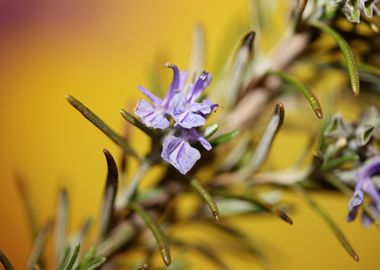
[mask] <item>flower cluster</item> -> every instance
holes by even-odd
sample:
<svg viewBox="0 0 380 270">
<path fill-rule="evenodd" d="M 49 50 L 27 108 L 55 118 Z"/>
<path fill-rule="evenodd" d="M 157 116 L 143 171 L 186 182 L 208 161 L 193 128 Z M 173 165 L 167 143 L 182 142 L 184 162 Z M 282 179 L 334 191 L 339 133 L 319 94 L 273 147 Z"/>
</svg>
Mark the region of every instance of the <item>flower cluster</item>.
<svg viewBox="0 0 380 270">
<path fill-rule="evenodd" d="M 375 174 L 380 172 L 380 156 L 378 156 L 372 159 L 371 159 L 369 163 L 365 165 L 356 172 L 357 180 L 354 193 L 349 203 L 349 213 L 347 217 L 347 221 L 351 221 L 356 218 L 359 206 L 363 203 L 364 197 L 364 193 L 368 194 L 371 198 L 370 207 L 374 213 L 378 216 L 380 209 L 380 196 L 374 183 L 371 177 Z M 365 211 L 363 213 L 362 218 L 362 222 L 364 226 L 371 225 L 372 221 Z"/>
<path fill-rule="evenodd" d="M 197 141 L 208 151 L 213 147 L 196 129 L 206 124 L 206 117 L 218 106 L 207 99 L 199 100 L 201 95 L 205 89 L 211 82 L 211 75 L 204 70 L 199 77 L 194 83 L 188 84 L 186 82 L 188 76 L 188 72 L 181 72 L 178 67 L 172 64 L 166 64 L 166 67 L 171 68 L 173 72 L 173 79 L 164 100 L 158 97 L 142 86 L 137 87 L 144 95 L 150 99 L 151 103 L 145 100 L 139 100 L 135 109 L 135 113 L 144 124 L 149 127 L 162 130 L 168 129 L 172 127 L 171 132 L 164 138 L 161 156 L 163 159 L 173 165 L 181 174 L 186 174 L 200 157 L 200 152 L 189 143 Z M 174 123 L 172 126 L 170 120 Z"/>
</svg>

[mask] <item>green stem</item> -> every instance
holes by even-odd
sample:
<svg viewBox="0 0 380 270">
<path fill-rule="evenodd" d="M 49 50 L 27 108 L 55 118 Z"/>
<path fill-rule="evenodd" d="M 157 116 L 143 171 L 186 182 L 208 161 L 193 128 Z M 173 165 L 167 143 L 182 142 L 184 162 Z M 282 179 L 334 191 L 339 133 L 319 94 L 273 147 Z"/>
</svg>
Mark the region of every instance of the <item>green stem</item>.
<svg viewBox="0 0 380 270">
<path fill-rule="evenodd" d="M 123 200 L 121 205 L 124 207 L 128 205 L 135 194 L 139 184 L 146 172 L 150 167 L 152 163 L 148 160 L 144 160 L 140 165 L 132 179 L 129 184 L 123 196 Z"/>
</svg>

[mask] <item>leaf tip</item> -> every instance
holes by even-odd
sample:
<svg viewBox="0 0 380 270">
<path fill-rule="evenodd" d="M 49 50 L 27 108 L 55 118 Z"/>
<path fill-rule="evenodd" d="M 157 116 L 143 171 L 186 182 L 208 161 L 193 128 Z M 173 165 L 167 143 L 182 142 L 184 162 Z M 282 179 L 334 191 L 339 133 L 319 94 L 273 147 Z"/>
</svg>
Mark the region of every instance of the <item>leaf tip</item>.
<svg viewBox="0 0 380 270">
<path fill-rule="evenodd" d="M 215 220 L 215 221 L 219 221 L 220 217 L 220 214 L 218 210 L 213 210 L 215 211 L 212 211 L 213 216 Z"/>
<path fill-rule="evenodd" d="M 351 255 L 356 262 L 359 262 L 360 260 L 359 256 L 355 253 L 351 254 Z"/>
<path fill-rule="evenodd" d="M 253 48 L 253 43 L 256 35 L 255 31 L 251 31 L 249 32 L 244 36 L 242 44 L 242 47 L 247 47 L 249 50 L 251 52 Z"/>
<path fill-rule="evenodd" d="M 160 248 L 160 253 L 163 260 L 166 266 L 169 266 L 171 263 L 171 257 L 169 249 L 164 248 Z"/>
<path fill-rule="evenodd" d="M 291 225 L 293 225 L 293 221 L 285 212 L 280 209 L 276 209 L 276 213 L 280 218 L 286 222 Z"/>
<path fill-rule="evenodd" d="M 323 117 L 323 113 L 321 109 L 317 108 L 315 109 L 315 113 L 319 119 L 322 119 Z"/>
</svg>

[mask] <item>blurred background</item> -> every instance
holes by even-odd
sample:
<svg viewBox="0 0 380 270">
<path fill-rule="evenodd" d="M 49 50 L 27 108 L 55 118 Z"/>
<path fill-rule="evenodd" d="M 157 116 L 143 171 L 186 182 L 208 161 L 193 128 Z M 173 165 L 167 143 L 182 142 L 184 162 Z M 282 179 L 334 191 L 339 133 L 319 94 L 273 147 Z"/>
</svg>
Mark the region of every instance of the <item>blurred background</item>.
<svg viewBox="0 0 380 270">
<path fill-rule="evenodd" d="M 40 0 L 1 0 L 0 5 L 0 111 L 1 118 L 0 149 L 0 214 L 0 247 L 14 263 L 17 269 L 23 268 L 32 244 L 25 214 L 14 180 L 16 174 L 22 175 L 26 180 L 36 205 L 37 220 L 41 225 L 54 215 L 57 190 L 65 185 L 70 192 L 71 217 L 70 228 L 77 228 L 87 215 L 97 217 L 106 171 L 102 149 L 106 148 L 116 156 L 119 152 L 118 148 L 74 110 L 65 100 L 65 95 L 71 94 L 88 106 L 112 127 L 120 131 L 123 127 L 123 120 L 118 112 L 120 108 L 132 109 L 140 95 L 136 87 L 140 84 L 151 86 L 156 73 L 167 83 L 171 74 L 161 66 L 166 62 L 172 62 L 183 68 L 188 66 L 194 24 L 201 24 L 205 27 L 206 43 L 205 68 L 213 73 L 219 71 L 228 51 L 233 48 L 233 44 L 249 30 L 249 0 L 226 1 L 207 1 L 143 0 L 139 1 L 61 0 L 54 1 Z M 360 256 L 360 262 L 356 263 L 348 256 L 321 220 L 295 196 L 286 194 L 286 202 L 296 206 L 291 214 L 296 224 L 289 226 L 271 216 L 239 217 L 232 222 L 238 227 L 243 229 L 261 245 L 275 269 L 379 269 L 378 248 L 380 241 L 380 233 L 373 227 L 365 229 L 357 221 L 349 224 L 345 221 L 348 200 L 344 197 L 331 194 L 315 194 L 316 200 L 330 212 L 346 234 Z M 284 160 L 295 160 L 307 140 L 307 132 L 294 134 L 283 129 L 272 152 L 271 163 L 280 164 Z M 226 257 L 232 269 L 257 269 L 257 262 L 227 253 Z M 213 269 L 211 265 L 201 260 L 199 256 L 189 254 L 191 269 Z M 146 139 L 136 133 L 132 144 L 143 153 L 147 148 Z M 361 108 L 349 111 L 353 117 Z"/>
</svg>

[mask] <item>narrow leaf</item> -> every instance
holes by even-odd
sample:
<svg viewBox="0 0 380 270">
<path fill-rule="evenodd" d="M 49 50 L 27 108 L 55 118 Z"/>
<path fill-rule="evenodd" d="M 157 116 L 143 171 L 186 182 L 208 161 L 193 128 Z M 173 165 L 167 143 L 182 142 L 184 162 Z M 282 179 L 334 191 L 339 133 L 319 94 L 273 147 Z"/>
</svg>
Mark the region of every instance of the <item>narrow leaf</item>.
<svg viewBox="0 0 380 270">
<path fill-rule="evenodd" d="M 302 1 L 297 1 L 298 3 L 297 12 L 296 10 L 295 27 L 295 31 L 297 32 L 301 29 L 303 21 L 302 20 L 302 16 L 306 7 L 308 0 L 300 0 Z"/>
<path fill-rule="evenodd" d="M 265 256 L 265 255 L 253 242 L 245 233 L 227 224 L 213 222 L 209 222 L 206 224 L 213 226 L 213 229 L 214 228 L 227 235 L 238 241 L 239 245 L 246 251 L 257 259 L 259 264 L 261 265 L 262 269 L 270 269 L 270 266 L 268 260 Z"/>
<path fill-rule="evenodd" d="M 199 244 L 185 242 L 179 239 L 173 239 L 173 245 L 175 245 L 179 247 L 184 249 L 188 249 L 196 251 L 200 254 L 204 256 L 209 261 L 214 263 L 219 269 L 225 270 L 229 270 L 231 269 L 213 250 L 201 243 Z"/>
<path fill-rule="evenodd" d="M 90 247 L 89 249 L 83 257 L 80 262 L 77 270 L 86 270 L 88 266 L 95 257 L 96 253 L 96 248 L 94 247 Z"/>
<path fill-rule="evenodd" d="M 141 159 L 137 153 L 132 149 L 125 139 L 114 131 L 102 120 L 89 109 L 79 101 L 73 97 L 71 96 L 66 96 L 66 98 L 71 105 L 77 110 L 88 120 L 93 124 L 112 140 L 112 141 L 118 145 L 129 154 L 133 156 L 138 160 L 140 161 Z"/>
<path fill-rule="evenodd" d="M 98 256 L 102 256 L 107 257 L 111 255 L 121 247 L 127 243 L 135 234 L 135 231 L 131 224 L 124 222 L 119 225 L 113 230 L 112 231 L 109 236 L 97 245 L 96 254 Z"/>
<path fill-rule="evenodd" d="M 89 264 L 85 270 L 91 270 L 98 269 L 106 260 L 106 258 L 104 257 L 98 257 L 96 258 Z"/>
<path fill-rule="evenodd" d="M 322 219 L 328 226 L 335 236 L 340 243 L 348 253 L 355 261 L 359 261 L 359 257 L 343 233 L 335 222 L 327 212 L 315 202 L 312 198 L 303 187 L 298 184 L 297 183 L 294 187 L 295 191 L 296 191 L 303 197 L 305 201 Z"/>
<path fill-rule="evenodd" d="M 51 231 L 53 224 L 50 220 L 38 233 L 36 238 L 30 255 L 27 261 L 26 268 L 28 270 L 33 270 L 35 266 L 38 262 L 42 253 L 44 247 L 46 243 L 48 236 Z"/>
<path fill-rule="evenodd" d="M 341 50 L 344 57 L 350 80 L 352 89 L 355 96 L 359 95 L 360 89 L 360 82 L 359 77 L 358 66 L 356 58 L 348 43 L 344 39 L 339 33 L 327 25 L 321 22 L 317 21 L 312 21 L 311 25 L 319 29 L 333 37 L 337 43 Z"/>
<path fill-rule="evenodd" d="M 106 258 L 104 257 L 96 257 L 96 249 L 95 247 L 91 247 L 86 253 L 81 260 L 76 270 L 86 270 L 95 269 L 103 264 L 106 260 Z"/>
<path fill-rule="evenodd" d="M 206 127 L 203 133 L 203 136 L 207 139 L 209 138 L 216 133 L 219 128 L 219 125 L 215 123 L 211 125 L 207 127 Z"/>
<path fill-rule="evenodd" d="M 16 174 L 15 177 L 16 186 L 21 196 L 22 203 L 25 210 L 28 222 L 29 222 L 32 238 L 33 239 L 37 236 L 38 232 L 38 228 L 36 218 L 34 202 L 32 198 L 31 193 L 27 184 L 24 178 L 18 174 Z"/>
<path fill-rule="evenodd" d="M 1 250 L 0 252 L 0 261 L 3 266 L 5 270 L 14 270 L 14 268 L 10 261 L 9 260 L 6 256 Z"/>
<path fill-rule="evenodd" d="M 204 47 L 205 43 L 204 38 L 204 27 L 199 24 L 194 27 L 193 32 L 191 60 L 189 65 L 190 75 L 195 77 L 193 78 L 195 78 L 200 75 L 203 69 L 204 53 Z"/>
<path fill-rule="evenodd" d="M 79 230 L 70 237 L 70 243 L 80 243 L 84 242 L 89 232 L 90 227 L 92 223 L 92 219 L 89 217 L 87 217 L 83 222 Z"/>
<path fill-rule="evenodd" d="M 271 118 L 253 154 L 247 163 L 246 166 L 241 169 L 241 178 L 245 180 L 249 176 L 260 168 L 266 160 L 267 158 L 273 142 L 278 132 L 282 125 L 285 113 L 283 104 L 279 103 L 276 106 Z"/>
<path fill-rule="evenodd" d="M 192 187 L 200 196 L 208 206 L 212 213 L 215 220 L 218 221 L 220 217 L 219 211 L 217 206 L 214 200 L 207 190 L 205 190 L 199 181 L 193 178 L 193 179 L 190 180 L 190 183 Z"/>
<path fill-rule="evenodd" d="M 233 131 L 223 134 L 210 141 L 213 147 L 229 142 L 231 140 L 232 140 L 240 135 L 240 131 L 238 130 L 233 130 Z"/>
<path fill-rule="evenodd" d="M 220 197 L 229 198 L 243 200 L 258 206 L 267 212 L 273 214 L 286 222 L 291 225 L 293 224 L 293 221 L 284 211 L 277 207 L 265 201 L 258 196 L 252 193 L 248 194 L 238 194 L 222 191 L 216 191 L 212 193 Z"/>
<path fill-rule="evenodd" d="M 345 156 L 330 160 L 324 163 L 321 168 L 322 171 L 327 172 L 339 167 L 348 162 L 353 162 L 359 160 L 359 156 L 356 154 L 347 154 Z"/>
<path fill-rule="evenodd" d="M 65 248 L 61 257 L 61 259 L 57 268 L 59 270 L 64 270 L 65 265 L 67 264 L 69 259 L 70 259 L 71 247 L 70 245 L 67 245 Z"/>
<path fill-rule="evenodd" d="M 314 112 L 319 119 L 323 119 L 323 113 L 322 108 L 317 98 L 313 93 L 306 85 L 296 78 L 284 72 L 278 71 L 273 71 L 270 73 L 279 77 L 286 82 L 295 87 L 296 90 L 302 93 L 302 94 L 306 99 L 308 101 Z"/>
<path fill-rule="evenodd" d="M 122 193 L 120 197 L 121 197 L 121 200 L 117 203 L 122 207 L 124 207 L 128 205 L 128 204 L 135 195 L 139 185 L 146 172 L 150 167 L 152 162 L 152 161 L 148 159 L 143 161 L 142 161 L 137 169 L 137 170 L 126 188 Z"/>
<path fill-rule="evenodd" d="M 227 76 L 227 80 L 224 85 L 226 101 L 225 103 L 228 109 L 235 104 L 237 99 L 239 95 L 239 91 L 241 87 L 243 76 L 244 76 L 249 62 L 253 54 L 253 43 L 255 39 L 255 35 L 256 35 L 254 31 L 250 31 L 244 36 L 240 47 L 237 53 L 232 66 L 228 75 Z"/>
<path fill-rule="evenodd" d="M 80 249 L 80 244 L 78 244 L 80 243 L 76 244 L 72 253 L 71 255 L 70 253 L 70 258 L 67 263 L 64 267 L 64 270 L 72 270 L 76 260 L 78 257 Z"/>
<path fill-rule="evenodd" d="M 234 167 L 240 165 L 239 163 L 246 152 L 249 145 L 251 139 L 251 135 L 248 133 L 246 133 L 241 136 L 240 137 L 238 142 L 234 144 L 233 148 L 231 150 L 224 158 L 220 166 L 220 171 L 224 171 L 224 172 L 232 170 Z"/>
<path fill-rule="evenodd" d="M 106 158 L 108 171 L 106 181 L 103 198 L 103 200 L 100 218 L 100 226 L 99 231 L 98 242 L 102 241 L 102 240 L 106 235 L 109 231 L 110 227 L 113 217 L 115 201 L 116 196 L 117 192 L 118 182 L 118 171 L 116 163 L 114 159 L 108 150 L 104 149 L 103 151 Z"/>
<path fill-rule="evenodd" d="M 162 258 L 166 266 L 170 266 L 171 260 L 170 249 L 167 237 L 164 233 L 160 227 L 150 216 L 146 211 L 137 204 L 135 203 L 130 203 L 130 208 L 134 210 L 141 218 L 142 219 L 153 234 L 156 240 Z"/>
<path fill-rule="evenodd" d="M 378 77 L 380 77 L 380 68 L 376 66 L 375 66 L 368 64 L 363 63 L 359 64 L 359 71 L 375 75 Z"/>
<path fill-rule="evenodd" d="M 128 122 L 136 127 L 149 136 L 152 137 L 156 136 L 156 134 L 154 130 L 146 126 L 142 123 L 134 116 L 126 111 L 122 109 L 121 108 L 120 112 L 124 119 L 128 121 Z"/>
<path fill-rule="evenodd" d="M 68 194 L 67 189 L 63 188 L 59 191 L 58 198 L 57 208 L 56 225 L 56 233 L 55 252 L 56 265 L 58 265 L 61 260 L 61 257 L 64 250 L 64 248 L 66 244 L 67 230 L 68 222 L 68 203 L 69 205 L 68 198 Z"/>
</svg>

